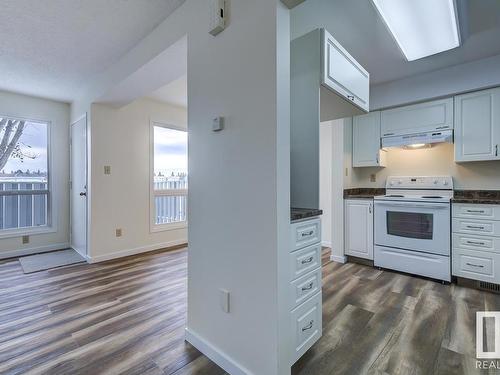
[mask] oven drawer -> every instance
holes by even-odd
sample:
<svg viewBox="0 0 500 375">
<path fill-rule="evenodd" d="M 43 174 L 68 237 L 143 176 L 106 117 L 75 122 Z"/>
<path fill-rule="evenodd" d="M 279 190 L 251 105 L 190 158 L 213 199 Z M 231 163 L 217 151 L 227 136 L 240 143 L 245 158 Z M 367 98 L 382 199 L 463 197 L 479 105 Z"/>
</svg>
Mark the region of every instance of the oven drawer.
<svg viewBox="0 0 500 375">
<path fill-rule="evenodd" d="M 499 272 L 500 262 L 500 255 L 494 253 L 482 252 L 475 250 L 457 249 L 453 249 L 452 253 L 453 263 L 452 271 L 453 275 L 471 279 L 496 283 L 500 282 Z"/>
<path fill-rule="evenodd" d="M 322 296 L 320 292 L 291 312 L 291 328 L 294 335 L 293 341 L 293 351 L 291 359 L 291 364 L 295 363 L 322 335 Z"/>
<path fill-rule="evenodd" d="M 479 235 L 500 236 L 500 221 L 484 220 L 465 219 L 453 218 L 452 223 L 453 232 L 456 233 L 472 234 Z"/>
<path fill-rule="evenodd" d="M 322 277 L 322 272 L 321 268 L 317 268 L 317 269 L 297 279 L 290 284 L 290 309 L 293 309 L 321 290 Z"/>
<path fill-rule="evenodd" d="M 290 254 L 290 281 L 295 279 L 321 266 L 321 244 L 316 244 L 303 249 L 295 251 Z"/>
<path fill-rule="evenodd" d="M 500 253 L 500 237 L 485 236 L 481 236 L 466 234 L 453 233 L 453 242 L 452 246 L 455 248 L 470 250 L 484 251 L 491 252 Z"/>
<path fill-rule="evenodd" d="M 439 255 L 399 249 L 379 246 L 375 246 L 374 255 L 374 265 L 380 267 L 423 276 L 446 281 L 451 281 L 450 268 L 450 257 Z"/>
<path fill-rule="evenodd" d="M 498 220 L 500 221 L 500 205 L 486 205 L 464 204 L 453 204 L 452 213 L 453 211 L 453 217 L 458 218 L 481 219 Z"/>
<path fill-rule="evenodd" d="M 291 224 L 291 236 L 292 234 L 290 251 L 294 251 L 317 243 L 320 243 L 321 239 L 321 231 L 320 218 L 308 220 L 303 221 L 295 222 Z"/>
</svg>

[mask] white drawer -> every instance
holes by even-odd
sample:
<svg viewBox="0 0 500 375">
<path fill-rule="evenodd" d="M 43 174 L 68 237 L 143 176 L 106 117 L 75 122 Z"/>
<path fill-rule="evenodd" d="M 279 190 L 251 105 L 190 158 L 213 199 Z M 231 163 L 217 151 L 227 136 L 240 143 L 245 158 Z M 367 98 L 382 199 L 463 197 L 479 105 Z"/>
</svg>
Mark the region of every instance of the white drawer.
<svg viewBox="0 0 500 375">
<path fill-rule="evenodd" d="M 321 244 L 316 244 L 303 249 L 295 251 L 290 254 L 290 281 L 295 279 L 321 266 Z"/>
<path fill-rule="evenodd" d="M 292 234 L 290 251 L 294 251 L 317 243 L 320 243 L 321 239 L 321 227 L 319 218 L 308 220 L 291 223 L 292 228 L 291 233 Z"/>
<path fill-rule="evenodd" d="M 500 236 L 500 221 L 484 220 L 466 219 L 452 218 L 452 224 L 453 232 L 456 233 L 472 234 L 479 235 Z"/>
<path fill-rule="evenodd" d="M 320 292 L 291 312 L 292 332 L 294 333 L 293 350 L 291 360 L 291 364 L 295 363 L 322 335 L 322 296 Z"/>
<path fill-rule="evenodd" d="M 500 220 L 500 206 L 496 205 L 467 204 L 453 204 L 452 209 L 452 216 L 456 218 L 464 218 L 481 219 Z"/>
<path fill-rule="evenodd" d="M 293 309 L 321 290 L 321 285 L 322 281 L 321 276 L 322 272 L 321 268 L 317 268 L 317 269 L 297 279 L 290 284 L 290 309 Z"/>
<path fill-rule="evenodd" d="M 465 234 L 453 233 L 453 241 L 452 246 L 455 248 L 483 251 L 491 252 L 500 253 L 500 237 L 495 237 L 483 235 L 477 236 L 478 235 Z"/>
<path fill-rule="evenodd" d="M 452 271 L 453 275 L 471 279 L 485 281 L 499 284 L 500 280 L 499 274 L 500 270 L 500 255 L 498 254 L 486 252 L 482 252 L 475 250 L 457 249 L 453 249 L 452 254 Z"/>
</svg>

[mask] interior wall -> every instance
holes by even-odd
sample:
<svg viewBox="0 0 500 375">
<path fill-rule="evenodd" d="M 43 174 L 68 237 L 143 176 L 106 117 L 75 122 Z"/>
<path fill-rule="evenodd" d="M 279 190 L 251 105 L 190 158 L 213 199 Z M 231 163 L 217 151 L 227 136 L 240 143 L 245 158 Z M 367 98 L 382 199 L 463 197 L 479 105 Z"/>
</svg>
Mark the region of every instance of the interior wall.
<svg viewBox="0 0 500 375">
<path fill-rule="evenodd" d="M 500 162 L 496 161 L 461 163 L 454 163 L 454 144 L 445 143 L 436 145 L 429 149 L 409 150 L 396 148 L 387 150 L 387 167 L 383 168 L 372 167 L 360 168 L 351 168 L 351 153 L 346 151 L 346 163 L 348 163 L 349 177 L 345 178 L 344 183 L 345 188 L 354 188 L 363 187 L 372 188 L 385 187 L 385 183 L 388 176 L 413 176 L 432 176 L 449 175 L 453 177 L 455 189 L 473 189 L 498 190 L 500 186 Z M 346 150 L 352 149 L 352 127 L 349 127 L 345 145 Z M 372 174 L 376 176 L 376 182 L 369 181 Z"/>
<path fill-rule="evenodd" d="M 92 261 L 98 261 L 139 252 L 176 245 L 187 242 L 187 229 L 179 229 L 150 233 L 151 214 L 150 206 L 150 121 L 156 121 L 187 129 L 187 109 L 148 99 L 140 99 L 119 109 L 103 104 L 92 104 L 91 162 L 93 173 L 91 184 L 92 197 L 91 206 L 90 257 Z M 111 165 L 111 175 L 104 175 L 104 165 Z M 121 228 L 123 232 L 122 237 L 115 237 L 116 228 Z"/>
<path fill-rule="evenodd" d="M 62 249 L 69 247 L 69 152 L 69 142 L 70 108 L 69 104 L 23 95 L 0 91 L 0 114 L 4 115 L 39 120 L 50 121 L 51 125 L 50 136 L 51 168 L 52 189 L 51 196 L 54 201 L 53 206 L 57 208 L 53 216 L 56 232 L 37 235 L 30 235 L 30 243 L 22 245 L 21 236 L 9 238 L 0 239 L 0 258 L 4 258 L 23 255 L 32 253 Z"/>
<path fill-rule="evenodd" d="M 322 224 L 322 245 L 324 246 L 331 247 L 332 242 L 331 231 L 331 219 L 332 197 L 332 122 L 322 122 L 320 125 L 320 157 L 319 161 L 320 169 L 320 176 L 319 180 L 320 186 L 320 209 L 324 212 L 321 218 Z"/>
</svg>

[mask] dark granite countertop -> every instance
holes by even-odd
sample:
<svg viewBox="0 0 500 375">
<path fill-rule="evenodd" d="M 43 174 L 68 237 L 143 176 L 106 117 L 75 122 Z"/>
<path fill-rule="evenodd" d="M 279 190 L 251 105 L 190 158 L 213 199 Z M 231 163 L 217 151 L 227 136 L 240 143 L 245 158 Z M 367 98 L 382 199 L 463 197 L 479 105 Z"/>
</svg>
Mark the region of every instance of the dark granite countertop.
<svg viewBox="0 0 500 375">
<path fill-rule="evenodd" d="M 298 208 L 291 208 L 291 221 L 294 221 L 307 218 L 311 218 L 313 217 L 322 215 L 323 211 L 319 209 Z"/>
<path fill-rule="evenodd" d="M 482 204 L 500 204 L 500 190 L 454 190 L 454 196 L 452 200 L 453 203 L 459 203 Z"/>
<path fill-rule="evenodd" d="M 350 189 L 344 189 L 344 199 L 371 199 L 375 196 L 381 195 L 385 195 L 386 190 L 384 189 L 386 188 L 354 188 Z"/>
</svg>

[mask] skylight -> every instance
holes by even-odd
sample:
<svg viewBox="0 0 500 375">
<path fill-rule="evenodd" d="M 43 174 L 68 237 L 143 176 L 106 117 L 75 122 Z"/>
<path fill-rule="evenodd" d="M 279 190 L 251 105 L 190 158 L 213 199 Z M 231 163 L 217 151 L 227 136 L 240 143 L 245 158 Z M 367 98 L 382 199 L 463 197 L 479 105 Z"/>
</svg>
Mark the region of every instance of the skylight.
<svg viewBox="0 0 500 375">
<path fill-rule="evenodd" d="M 460 42 L 455 4 L 455 0 L 372 0 L 374 4 L 393 36 L 408 61 L 412 61 L 458 47 Z"/>
</svg>

